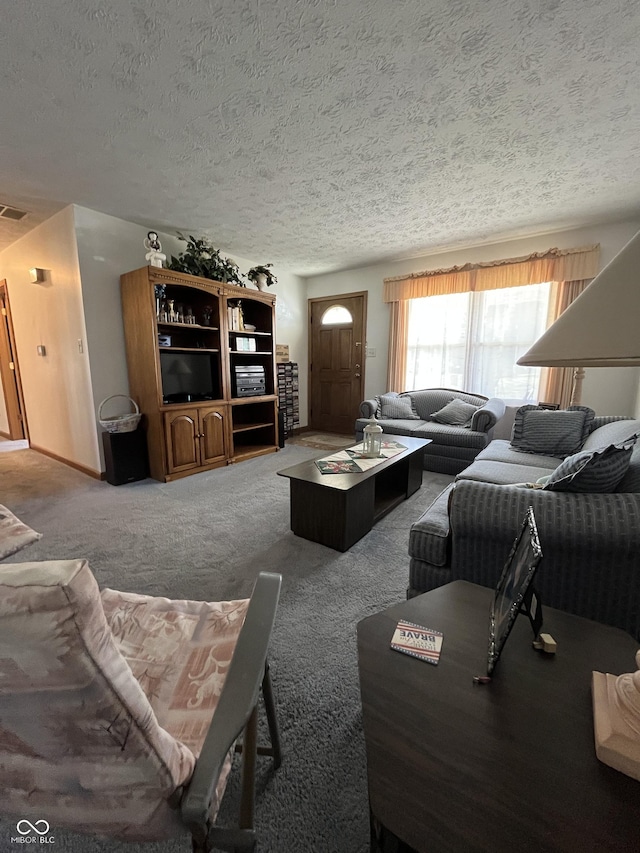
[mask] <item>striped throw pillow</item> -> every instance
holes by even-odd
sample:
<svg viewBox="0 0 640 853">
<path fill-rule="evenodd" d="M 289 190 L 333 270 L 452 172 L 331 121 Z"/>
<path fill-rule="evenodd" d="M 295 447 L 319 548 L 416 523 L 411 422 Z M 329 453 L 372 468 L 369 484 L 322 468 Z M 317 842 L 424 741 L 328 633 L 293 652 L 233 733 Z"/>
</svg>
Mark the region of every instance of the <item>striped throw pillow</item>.
<svg viewBox="0 0 640 853">
<path fill-rule="evenodd" d="M 620 444 L 614 444 L 599 449 L 579 452 L 566 458 L 552 473 L 544 486 L 546 490 L 587 493 L 600 493 L 613 492 L 621 481 L 628 470 L 636 437 L 630 441 Z"/>
<path fill-rule="evenodd" d="M 375 398 L 377 402 L 376 418 L 383 419 L 395 419 L 416 420 L 420 419 L 414 407 L 411 397 L 407 395 L 399 395 L 395 392 L 391 392 L 383 395 L 380 395 Z"/>
<path fill-rule="evenodd" d="M 584 441 L 589 433 L 595 414 L 591 408 L 576 406 L 566 410 L 546 410 L 534 405 L 527 405 L 519 408 L 515 417 L 511 445 L 515 449 L 527 453 L 564 457 L 575 453 L 580 450 Z"/>
<path fill-rule="evenodd" d="M 431 419 L 437 422 L 445 424 L 462 426 L 470 422 L 473 415 L 480 407 L 465 402 L 457 398 L 455 398 L 442 408 L 431 415 Z"/>
<path fill-rule="evenodd" d="M 631 456 L 629 468 L 616 488 L 616 492 L 627 493 L 640 493 L 640 445 L 637 441 Z"/>
<path fill-rule="evenodd" d="M 607 423 L 591 431 L 581 449 L 583 450 L 600 449 L 611 444 L 619 444 L 627 441 L 640 432 L 640 419 L 622 419 Z"/>
</svg>

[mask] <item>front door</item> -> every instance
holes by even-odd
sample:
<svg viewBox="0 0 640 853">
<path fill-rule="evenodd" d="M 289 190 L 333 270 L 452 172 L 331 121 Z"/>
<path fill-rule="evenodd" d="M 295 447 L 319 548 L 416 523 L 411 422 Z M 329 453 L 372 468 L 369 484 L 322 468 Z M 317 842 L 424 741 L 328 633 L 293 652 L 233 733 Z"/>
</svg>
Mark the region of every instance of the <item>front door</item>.
<svg viewBox="0 0 640 853">
<path fill-rule="evenodd" d="M 10 440 L 19 440 L 28 438 L 21 384 L 17 360 L 13 328 L 7 290 L 6 281 L 1 281 L 0 286 L 0 373 L 6 408 Z"/>
<path fill-rule="evenodd" d="M 310 343 L 309 366 L 309 426 L 313 429 L 344 434 L 353 434 L 364 392 L 365 339 L 367 294 L 363 292 L 309 299 L 309 339 Z"/>
</svg>

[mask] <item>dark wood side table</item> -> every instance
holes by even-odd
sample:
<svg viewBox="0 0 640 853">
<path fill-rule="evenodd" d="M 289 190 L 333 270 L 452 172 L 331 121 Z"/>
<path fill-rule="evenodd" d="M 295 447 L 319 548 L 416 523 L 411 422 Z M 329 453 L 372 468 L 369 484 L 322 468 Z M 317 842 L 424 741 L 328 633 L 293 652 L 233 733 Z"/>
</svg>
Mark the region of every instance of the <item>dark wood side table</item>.
<svg viewBox="0 0 640 853">
<path fill-rule="evenodd" d="M 591 671 L 596 670 L 617 674 L 634 670 L 635 640 L 623 631 L 544 607 L 544 629 L 556 639 L 559 651 L 552 657 L 532 649 L 532 631 L 526 617 L 518 617 L 489 685 L 473 684 L 473 676 L 486 674 L 487 628 L 492 591 L 460 580 L 366 618 L 358 624 L 358 655 L 372 828 L 372 851 L 417 851 L 421 853 L 536 853 L 586 851 L 593 853 L 640 852 L 640 783 L 599 762 L 595 755 L 591 695 Z M 389 642 L 400 617 L 444 633 L 440 662 L 436 667 L 389 649 Z"/>
<path fill-rule="evenodd" d="M 423 468 L 423 450 L 431 441 L 409 437 L 383 434 L 383 440 L 396 440 L 407 449 L 363 473 L 322 474 L 312 460 L 276 472 L 290 480 L 290 507 L 291 529 L 297 535 L 340 551 L 346 551 L 369 531 L 376 522 L 421 487 Z"/>
</svg>

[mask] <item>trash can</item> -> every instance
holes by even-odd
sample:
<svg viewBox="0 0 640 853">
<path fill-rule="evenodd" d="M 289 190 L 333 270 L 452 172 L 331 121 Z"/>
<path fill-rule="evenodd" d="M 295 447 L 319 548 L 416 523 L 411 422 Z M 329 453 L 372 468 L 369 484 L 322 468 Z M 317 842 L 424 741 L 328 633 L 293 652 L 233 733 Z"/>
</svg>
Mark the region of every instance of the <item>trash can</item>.
<svg viewBox="0 0 640 853">
<path fill-rule="evenodd" d="M 139 425 L 135 430 L 127 432 L 103 432 L 102 436 L 106 470 L 106 481 L 112 485 L 120 485 L 144 479 L 149 476 L 148 458 L 146 436 L 144 429 Z"/>
</svg>

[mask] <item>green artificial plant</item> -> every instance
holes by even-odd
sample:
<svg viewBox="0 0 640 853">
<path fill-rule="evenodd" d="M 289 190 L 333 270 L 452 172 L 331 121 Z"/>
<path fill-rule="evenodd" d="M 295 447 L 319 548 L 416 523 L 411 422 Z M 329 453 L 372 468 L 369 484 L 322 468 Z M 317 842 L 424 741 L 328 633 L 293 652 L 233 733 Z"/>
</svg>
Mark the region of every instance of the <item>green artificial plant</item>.
<svg viewBox="0 0 640 853">
<path fill-rule="evenodd" d="M 188 245 L 186 250 L 177 257 L 172 255 L 168 268 L 172 270 L 209 279 L 233 284 L 244 287 L 246 286 L 240 275 L 237 264 L 230 259 L 222 256 L 219 251 L 203 238 L 197 239 L 191 235 L 187 238 L 178 232 L 177 236 Z"/>
<path fill-rule="evenodd" d="M 253 267 L 248 271 L 246 275 L 249 280 L 256 284 L 258 279 L 261 275 L 265 275 L 265 282 L 266 286 L 270 286 L 278 282 L 274 273 L 270 269 L 274 264 L 269 263 L 267 264 Z"/>
</svg>

